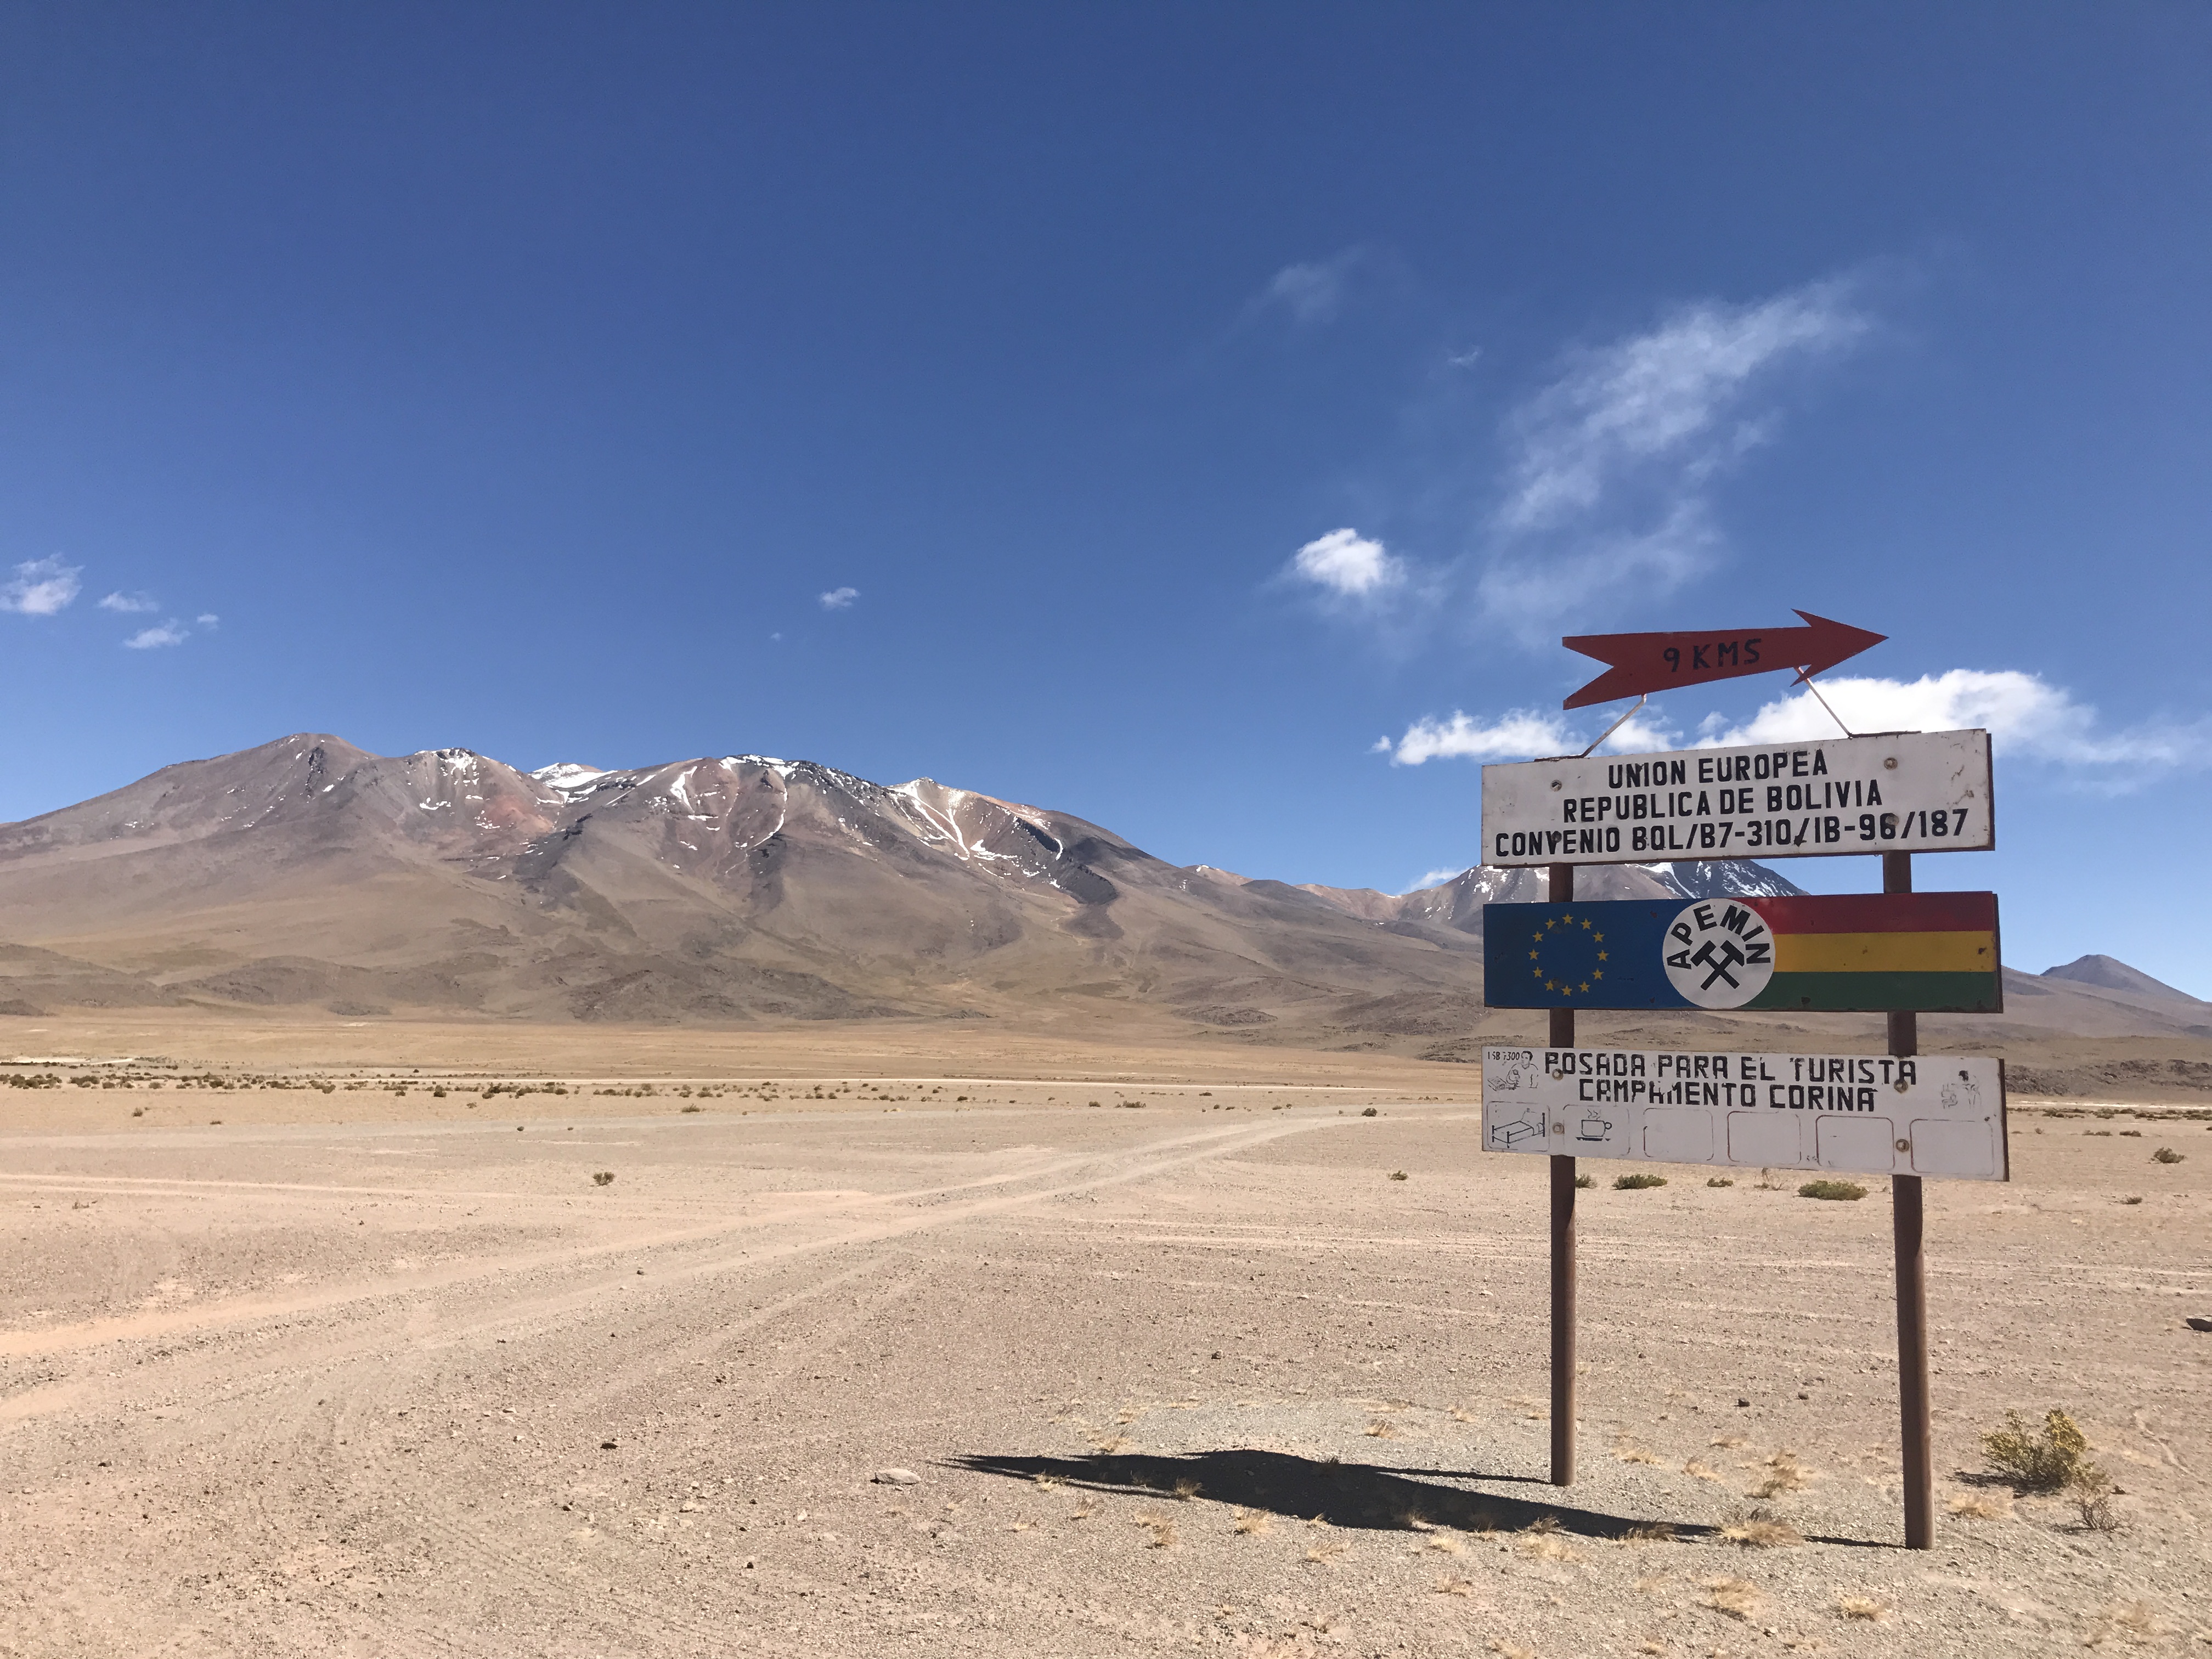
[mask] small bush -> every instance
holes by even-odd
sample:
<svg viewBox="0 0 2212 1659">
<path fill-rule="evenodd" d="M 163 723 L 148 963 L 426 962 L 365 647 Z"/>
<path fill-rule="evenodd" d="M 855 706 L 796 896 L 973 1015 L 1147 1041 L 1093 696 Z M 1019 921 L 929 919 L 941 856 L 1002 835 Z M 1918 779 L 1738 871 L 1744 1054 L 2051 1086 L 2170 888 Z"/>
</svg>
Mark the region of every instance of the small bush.
<svg viewBox="0 0 2212 1659">
<path fill-rule="evenodd" d="M 1797 1189 L 1799 1196 L 1819 1200 L 1857 1200 L 1866 1196 L 1867 1188 L 1857 1183 L 1847 1181 L 1831 1179 L 1820 1179 L 1802 1184 Z"/>
<path fill-rule="evenodd" d="M 1595 1188 L 1596 1182 L 1595 1178 L 1593 1175 L 1584 1174 L 1577 1176 L 1574 1184 L 1577 1188 L 1586 1189 Z"/>
<path fill-rule="evenodd" d="M 614 1172 L 608 1170 L 595 1171 L 592 1177 L 594 1184 L 603 1187 L 612 1183 L 616 1177 Z"/>
<path fill-rule="evenodd" d="M 1407 1173 L 1403 1170 L 1396 1170 L 1390 1173 L 1388 1177 L 1389 1180 L 1401 1182 L 1409 1179 Z"/>
<path fill-rule="evenodd" d="M 2112 1505 L 2110 1486 L 2104 1484 L 2076 1482 L 2069 1487 L 2070 1499 L 2074 1505 L 2083 1529 L 2101 1532 L 2117 1532 L 2122 1522 Z"/>
<path fill-rule="evenodd" d="M 1647 1173 L 1635 1173 L 1617 1176 L 1613 1184 L 1615 1190 L 1638 1190 L 1662 1187 L 1668 1183 L 1666 1177 Z"/>
<path fill-rule="evenodd" d="M 2162 1146 L 2152 1153 L 2153 1160 L 2163 1164 L 2176 1164 L 2183 1161 L 2185 1156 L 2172 1148 Z"/>
<path fill-rule="evenodd" d="M 1370 1106 L 1363 1109 L 1360 1115 L 1364 1117 L 1373 1117 L 1378 1115 L 1378 1109 Z"/>
<path fill-rule="evenodd" d="M 2067 1413 L 2055 1407 L 2047 1413 L 2040 1431 L 2034 1430 L 2017 1412 L 2008 1412 L 2004 1425 L 1981 1437 L 1989 1465 L 2022 1490 L 2052 1492 L 2075 1485 L 2100 1486 L 2107 1481 L 2103 1471 L 2087 1460 L 2087 1438 Z"/>
<path fill-rule="evenodd" d="M 1706 1184 L 1708 1188 L 1732 1188 L 1735 1182 L 1732 1178 L 1719 1176 L 1708 1178 Z"/>
</svg>

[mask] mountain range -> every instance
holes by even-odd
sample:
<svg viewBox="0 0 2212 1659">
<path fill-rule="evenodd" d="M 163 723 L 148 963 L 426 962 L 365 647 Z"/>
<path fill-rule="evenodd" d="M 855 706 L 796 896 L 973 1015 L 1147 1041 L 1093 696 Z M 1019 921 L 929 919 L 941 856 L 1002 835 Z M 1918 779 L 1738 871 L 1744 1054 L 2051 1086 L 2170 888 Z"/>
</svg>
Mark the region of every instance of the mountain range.
<svg viewBox="0 0 2212 1659">
<path fill-rule="evenodd" d="M 1544 896 L 1542 872 L 1479 866 L 1408 895 L 1284 883 L 1160 860 L 1099 824 L 924 779 L 886 787 L 811 762 L 738 754 L 625 770 L 565 763 L 526 772 L 463 748 L 380 757 L 327 734 L 299 734 L 225 757 L 178 763 L 97 799 L 0 829 L 0 1012 L 117 1006 L 319 1007 L 360 1018 L 392 1012 L 623 1022 L 1000 1018 L 1158 1028 L 1459 1058 L 1482 1019 L 1480 932 L 1487 902 Z M 2036 977 L 2018 974 L 2050 1029 L 2100 1035 L 2212 1035 L 2212 1008 L 2104 957 Z M 1737 863 L 1597 866 L 1577 878 L 1585 899 L 1801 891 L 1765 866 Z"/>
</svg>

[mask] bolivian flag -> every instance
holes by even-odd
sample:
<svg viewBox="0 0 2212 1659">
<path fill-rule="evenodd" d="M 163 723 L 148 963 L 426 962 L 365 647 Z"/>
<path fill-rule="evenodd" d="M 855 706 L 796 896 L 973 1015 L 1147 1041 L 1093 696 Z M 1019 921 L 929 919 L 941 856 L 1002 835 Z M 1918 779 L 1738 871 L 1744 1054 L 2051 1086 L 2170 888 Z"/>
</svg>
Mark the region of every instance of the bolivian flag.
<svg viewBox="0 0 2212 1659">
<path fill-rule="evenodd" d="M 1992 893 L 1927 893 L 1488 905 L 1484 911 L 1486 1005 L 1494 1007 L 1686 1008 L 1849 1012 L 1891 1011 L 1998 1012 L 2002 1011 L 1996 900 Z"/>
</svg>

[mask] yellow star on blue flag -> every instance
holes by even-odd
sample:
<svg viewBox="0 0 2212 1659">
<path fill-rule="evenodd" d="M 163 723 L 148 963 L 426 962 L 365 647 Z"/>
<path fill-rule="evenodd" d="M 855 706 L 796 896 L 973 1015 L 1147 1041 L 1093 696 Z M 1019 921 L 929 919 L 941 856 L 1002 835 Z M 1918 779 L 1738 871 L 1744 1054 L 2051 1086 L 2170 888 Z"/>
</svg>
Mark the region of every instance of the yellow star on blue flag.
<svg viewBox="0 0 2212 1659">
<path fill-rule="evenodd" d="M 1603 977 L 1603 964 L 1607 958 L 1603 933 L 1592 918 L 1569 911 L 1547 920 L 1544 928 L 1532 931 L 1529 954 L 1534 976 L 1570 1005 L 1577 996 L 1587 996 Z"/>
</svg>

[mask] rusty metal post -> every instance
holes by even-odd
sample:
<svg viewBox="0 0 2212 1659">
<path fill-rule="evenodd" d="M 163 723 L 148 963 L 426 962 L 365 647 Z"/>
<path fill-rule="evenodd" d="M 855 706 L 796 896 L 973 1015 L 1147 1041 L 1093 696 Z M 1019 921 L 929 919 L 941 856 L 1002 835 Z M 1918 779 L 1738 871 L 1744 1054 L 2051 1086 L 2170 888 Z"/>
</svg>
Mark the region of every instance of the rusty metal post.
<svg viewBox="0 0 2212 1659">
<path fill-rule="evenodd" d="M 1892 1179 L 1905 1541 L 1907 1549 L 1929 1550 L 1934 1548 L 1935 1519 L 1932 1463 L 1932 1414 L 1929 1384 L 1923 1179 L 1916 1175 L 1898 1173 Z M 1901 1058 L 1917 1054 L 1917 1013 L 1893 1010 L 1887 1014 L 1889 1054 Z M 1883 854 L 1883 890 L 1887 894 L 1912 891 L 1911 854 Z"/>
<path fill-rule="evenodd" d="M 1551 1482 L 1562 1487 L 1573 1482 L 1576 1416 L 1577 1282 L 1576 1158 L 1555 1154 L 1550 1157 L 1551 1332 Z M 1576 1045 L 1575 1012 L 1568 1007 L 1549 1012 L 1549 1043 L 1553 1048 L 1571 1048 Z M 1548 870 L 1547 896 L 1552 902 L 1572 902 L 1575 867 L 1570 864 L 1553 864 Z"/>
</svg>

